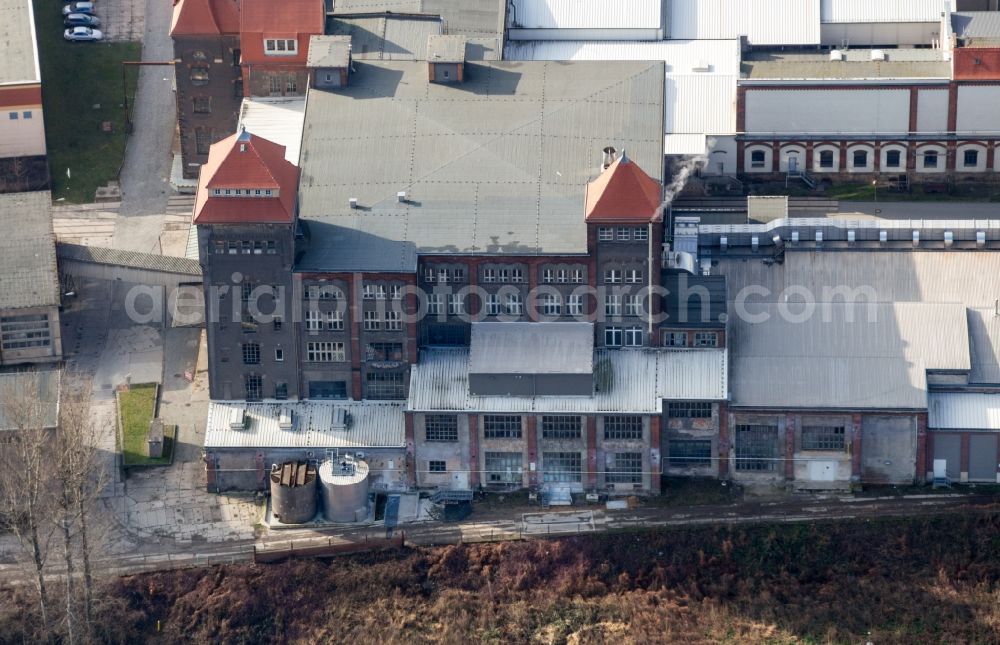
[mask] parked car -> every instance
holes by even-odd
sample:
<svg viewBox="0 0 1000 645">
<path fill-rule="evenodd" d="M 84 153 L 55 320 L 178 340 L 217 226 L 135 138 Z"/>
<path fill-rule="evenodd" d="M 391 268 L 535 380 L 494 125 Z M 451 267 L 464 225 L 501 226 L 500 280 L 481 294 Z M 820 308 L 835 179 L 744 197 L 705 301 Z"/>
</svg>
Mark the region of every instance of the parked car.
<svg viewBox="0 0 1000 645">
<path fill-rule="evenodd" d="M 83 26 L 88 27 L 99 27 L 101 23 L 99 18 L 90 14 L 78 13 L 72 13 L 64 16 L 64 25 L 67 27 Z"/>
<path fill-rule="evenodd" d="M 81 14 L 93 14 L 95 10 L 95 6 L 93 2 L 87 1 L 79 1 L 66 4 L 63 8 L 63 15 L 65 16 L 76 13 Z"/>
<path fill-rule="evenodd" d="M 102 39 L 103 35 L 101 31 L 93 28 L 82 26 L 78 26 L 64 30 L 64 39 L 68 41 L 98 41 Z"/>
</svg>

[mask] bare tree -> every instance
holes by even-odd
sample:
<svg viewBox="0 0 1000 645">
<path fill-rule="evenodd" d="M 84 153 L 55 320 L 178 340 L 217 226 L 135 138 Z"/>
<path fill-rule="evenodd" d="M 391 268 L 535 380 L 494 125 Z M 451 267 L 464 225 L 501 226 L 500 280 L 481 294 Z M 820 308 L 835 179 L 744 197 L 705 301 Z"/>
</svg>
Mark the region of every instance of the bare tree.
<svg viewBox="0 0 1000 645">
<path fill-rule="evenodd" d="M 30 575 L 35 584 L 40 615 L 42 634 L 49 635 L 52 622 L 52 609 L 44 571 L 49 549 L 49 543 L 54 531 L 52 498 L 50 448 L 54 420 L 47 419 L 49 402 L 42 400 L 35 379 L 27 374 L 0 385 L 0 407 L 6 444 L 0 452 L 0 509 L 7 527 L 16 538 L 28 557 Z"/>
</svg>

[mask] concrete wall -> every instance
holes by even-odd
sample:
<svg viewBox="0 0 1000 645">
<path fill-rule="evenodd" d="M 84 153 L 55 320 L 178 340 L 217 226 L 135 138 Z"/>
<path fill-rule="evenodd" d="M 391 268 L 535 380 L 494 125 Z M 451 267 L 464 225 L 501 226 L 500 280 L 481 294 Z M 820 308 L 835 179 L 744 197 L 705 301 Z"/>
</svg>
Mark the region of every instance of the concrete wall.
<svg viewBox="0 0 1000 645">
<path fill-rule="evenodd" d="M 457 421 L 459 439 L 455 442 L 442 442 L 426 441 L 425 423 L 428 414 L 418 413 L 413 415 L 414 425 L 414 440 L 416 463 L 416 486 L 423 488 L 438 488 L 447 489 L 456 484 L 464 483 L 464 479 L 469 477 L 470 463 L 468 457 L 470 453 L 469 415 L 443 413 L 442 416 L 454 416 Z M 446 461 L 446 473 L 429 473 L 429 463 L 433 460 Z M 467 488 L 467 486 L 458 486 L 458 488 Z"/>
<path fill-rule="evenodd" d="M 918 89 L 916 131 L 922 133 L 943 133 L 948 131 L 948 115 L 949 93 L 947 89 Z"/>
<path fill-rule="evenodd" d="M 1000 85 L 959 85 L 958 90 L 958 96 L 956 128 L 959 132 L 974 133 L 986 133 L 995 134 L 1000 133 L 1000 125 L 997 120 L 996 106 L 1000 103 Z"/>
<path fill-rule="evenodd" d="M 9 104 L 1 88 L 0 91 L 0 158 L 37 156 L 46 154 L 45 134 L 43 113 L 41 104 Z"/>
<path fill-rule="evenodd" d="M 916 473 L 917 439 L 917 425 L 915 416 L 905 415 L 879 415 L 867 414 L 862 417 L 862 436 L 861 471 L 862 481 L 866 483 L 893 483 L 908 484 L 914 482 Z"/>
<path fill-rule="evenodd" d="M 822 23 L 821 28 L 821 44 L 837 47 L 846 44 L 852 47 L 879 46 L 929 45 L 935 40 L 939 40 L 940 25 L 936 22 L 924 22 L 922 23 Z"/>
</svg>

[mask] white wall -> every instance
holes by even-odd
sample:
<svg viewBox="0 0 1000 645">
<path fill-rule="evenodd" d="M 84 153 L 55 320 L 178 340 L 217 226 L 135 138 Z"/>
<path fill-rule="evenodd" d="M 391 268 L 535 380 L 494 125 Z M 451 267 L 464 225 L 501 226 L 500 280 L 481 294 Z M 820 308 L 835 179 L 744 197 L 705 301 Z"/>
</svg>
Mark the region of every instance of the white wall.
<svg viewBox="0 0 1000 645">
<path fill-rule="evenodd" d="M 40 106 L 27 106 L 23 107 L 0 107 L 0 158 L 27 156 L 46 155 L 46 150 L 43 114 Z M 10 114 L 17 114 L 17 119 L 11 119 Z M 31 118 L 25 118 L 25 113 L 29 113 Z"/>
<path fill-rule="evenodd" d="M 944 89 L 937 90 L 921 89 L 918 91 L 917 114 L 917 132 L 947 132 L 948 100 L 948 90 Z"/>
<path fill-rule="evenodd" d="M 737 147 L 735 137 L 729 136 L 716 136 L 707 138 L 709 159 L 705 174 L 718 175 L 718 174 L 735 175 L 737 172 Z"/>
<path fill-rule="evenodd" d="M 908 151 L 906 146 L 895 144 L 888 144 L 881 147 L 880 160 L 880 168 L 882 172 L 905 172 L 907 167 L 907 161 Z M 890 151 L 898 151 L 900 154 L 899 165 L 895 167 L 887 167 L 887 156 Z"/>
<path fill-rule="evenodd" d="M 746 132 L 752 134 L 783 133 L 807 133 L 822 134 L 847 133 L 906 133 L 909 125 L 909 90 L 874 89 L 870 90 L 756 90 L 749 87 L 746 93 Z"/>
<path fill-rule="evenodd" d="M 958 147 L 956 152 L 957 153 L 955 167 L 956 172 L 983 172 L 987 170 L 988 150 L 986 146 L 975 144 L 966 144 Z M 966 151 L 977 151 L 977 156 L 976 163 L 971 166 L 965 165 L 965 155 Z"/>
<path fill-rule="evenodd" d="M 812 171 L 816 173 L 832 173 L 839 172 L 840 160 L 840 150 L 839 146 L 833 145 L 818 145 L 814 147 L 813 156 L 813 166 Z M 825 168 L 821 166 L 821 152 L 828 151 L 832 153 L 833 157 L 833 165 Z"/>
<path fill-rule="evenodd" d="M 957 105 L 957 117 L 956 128 L 958 132 L 973 133 L 1000 133 L 1000 92 L 1000 86 L 960 86 L 958 90 Z"/>
<path fill-rule="evenodd" d="M 944 147 L 937 145 L 924 145 L 918 147 L 916 153 L 916 172 L 922 174 L 940 174 L 946 172 L 947 164 L 947 152 Z M 937 163 L 936 167 L 925 167 L 928 152 L 937 152 Z"/>
<path fill-rule="evenodd" d="M 940 23 L 934 23 L 888 23 L 822 24 L 821 29 L 821 43 L 825 45 L 839 46 L 845 43 L 850 47 L 860 47 L 876 45 L 929 45 L 940 40 Z"/>
<path fill-rule="evenodd" d="M 819 4 L 817 0 L 670 0 L 669 12 L 667 20 L 667 31 L 670 39 L 725 39 L 746 35 L 752 45 L 797 45 L 818 44 L 820 40 L 820 25 Z"/>
</svg>

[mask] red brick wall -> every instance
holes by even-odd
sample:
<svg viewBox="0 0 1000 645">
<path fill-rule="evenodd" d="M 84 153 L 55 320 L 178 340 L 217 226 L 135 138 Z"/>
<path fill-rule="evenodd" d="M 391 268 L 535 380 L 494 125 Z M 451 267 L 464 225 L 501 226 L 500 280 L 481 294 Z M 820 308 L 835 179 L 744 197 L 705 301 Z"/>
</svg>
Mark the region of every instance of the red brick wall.
<svg viewBox="0 0 1000 645">
<path fill-rule="evenodd" d="M 1000 48 L 958 48 L 953 51 L 954 65 L 954 79 L 959 80 L 1000 80 Z"/>
</svg>

